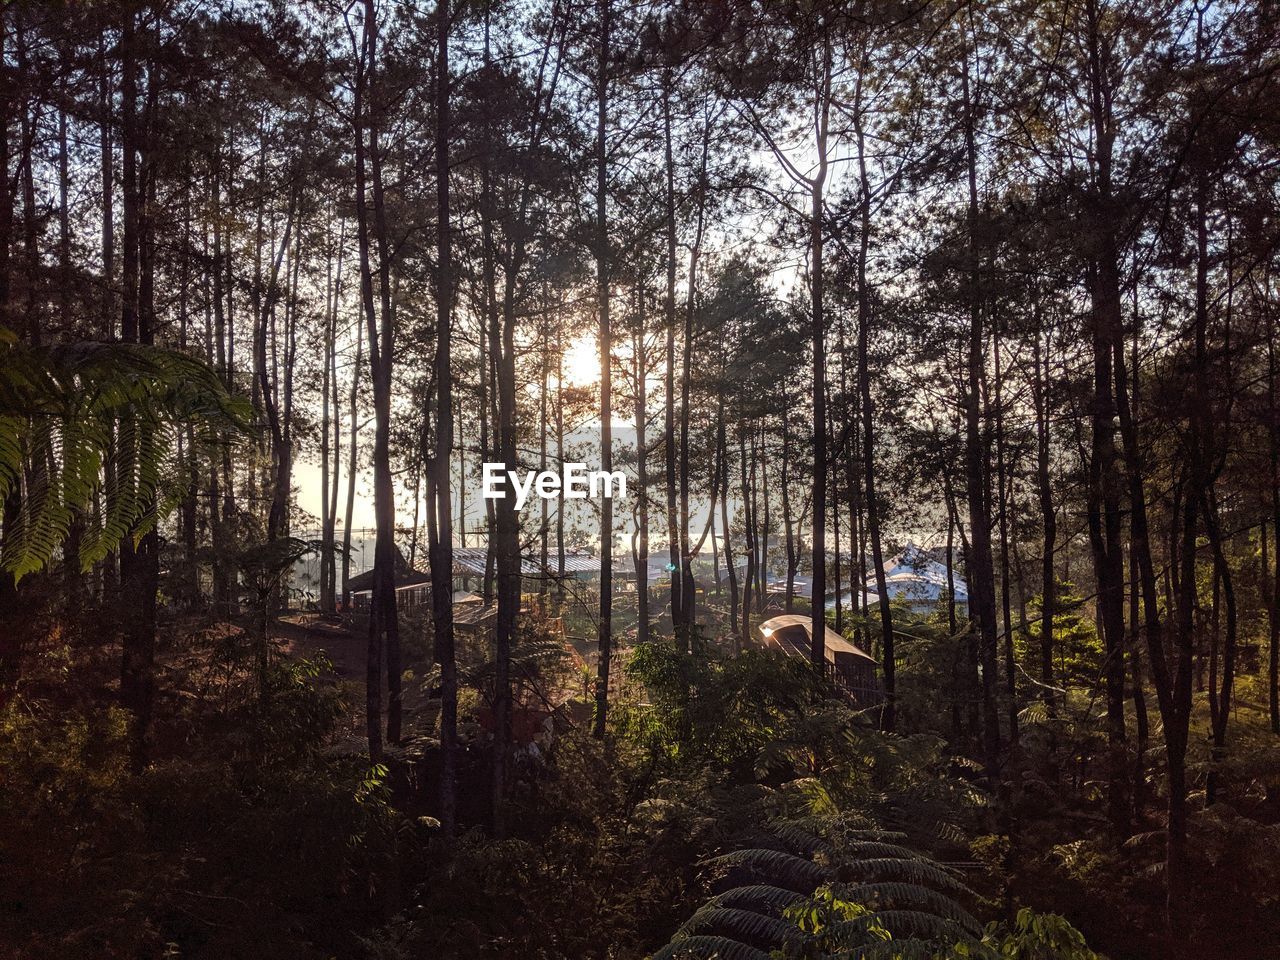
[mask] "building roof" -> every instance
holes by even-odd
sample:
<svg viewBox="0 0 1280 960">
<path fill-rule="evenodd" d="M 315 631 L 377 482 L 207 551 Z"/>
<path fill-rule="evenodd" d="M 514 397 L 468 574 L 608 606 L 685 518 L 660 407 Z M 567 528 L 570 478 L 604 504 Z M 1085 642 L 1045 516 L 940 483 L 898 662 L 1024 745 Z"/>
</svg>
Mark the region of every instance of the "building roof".
<svg viewBox="0 0 1280 960">
<path fill-rule="evenodd" d="M 859 604 L 864 607 L 870 607 L 879 603 L 879 595 L 875 590 L 867 588 L 860 591 Z M 851 608 L 855 592 L 848 587 L 844 587 L 839 592 L 842 608 Z M 836 605 L 836 594 L 833 590 L 827 597 L 825 604 L 825 610 L 834 610 Z"/>
<path fill-rule="evenodd" d="M 453 551 L 453 577 L 481 577 L 485 574 L 486 548 L 463 547 L 454 546 Z M 394 567 L 396 590 L 430 583 L 429 562 L 424 570 L 417 570 L 410 567 L 402 552 L 396 547 Z M 566 551 L 564 561 L 565 575 L 599 574 L 599 558 L 583 552 Z M 528 577 L 557 576 L 559 562 L 553 552 L 548 558 L 548 568 L 544 575 L 539 559 L 526 555 L 521 559 L 521 574 Z M 373 586 L 373 570 L 371 569 L 351 577 L 348 582 L 348 589 L 353 593 L 369 593 Z"/>
<path fill-rule="evenodd" d="M 453 549 L 454 576 L 484 576 L 488 548 L 480 547 L 455 547 Z M 565 575 L 584 574 L 599 574 L 600 558 L 582 552 L 566 551 L 564 558 Z M 558 555 L 553 551 L 548 554 L 547 568 L 545 572 L 538 557 L 526 555 L 521 558 L 521 576 L 537 577 L 557 575 L 559 566 Z"/>
<path fill-rule="evenodd" d="M 395 547 L 393 561 L 394 581 L 397 589 L 407 586 L 416 586 L 430 581 L 430 574 L 412 569 L 400 549 Z M 349 578 L 347 582 L 347 588 L 352 594 L 371 592 L 374 580 L 374 570 L 370 569 Z"/>
<path fill-rule="evenodd" d="M 806 639 L 811 638 L 812 621 L 810 615 L 783 614 L 765 621 L 758 626 L 762 636 L 767 639 L 776 634 L 782 635 L 793 634 L 788 639 L 794 644 L 794 635 L 802 630 Z M 827 659 L 833 661 L 837 653 L 847 654 L 875 662 L 873 658 L 829 627 L 825 627 L 824 648 Z"/>
<path fill-rule="evenodd" d="M 946 565 L 932 558 L 929 553 L 914 544 L 909 544 L 886 564 L 886 589 L 891 598 L 905 597 L 911 600 L 936 600 L 946 594 L 948 574 Z M 968 598 L 966 581 L 953 570 L 954 593 L 956 602 L 967 602 Z M 868 588 L 875 588 L 874 576 L 867 579 Z"/>
</svg>

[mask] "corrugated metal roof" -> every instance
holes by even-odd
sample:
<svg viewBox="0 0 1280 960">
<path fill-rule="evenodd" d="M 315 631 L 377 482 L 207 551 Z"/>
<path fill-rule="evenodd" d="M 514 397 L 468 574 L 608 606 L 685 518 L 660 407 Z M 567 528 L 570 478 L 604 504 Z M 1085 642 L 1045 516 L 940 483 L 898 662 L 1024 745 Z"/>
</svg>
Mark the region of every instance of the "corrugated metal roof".
<svg viewBox="0 0 1280 960">
<path fill-rule="evenodd" d="M 484 576 L 487 549 L 453 547 L 454 572 L 456 576 Z M 599 558 L 587 554 L 566 552 L 564 559 L 564 567 L 566 574 L 598 574 L 600 563 Z M 544 575 L 540 559 L 527 555 L 521 558 L 521 575 L 535 577 Z M 557 554 L 549 553 L 546 575 L 555 576 L 559 568 Z"/>
<path fill-rule="evenodd" d="M 462 547 L 454 546 L 453 551 L 453 577 L 481 577 L 485 574 L 486 547 Z M 427 558 L 423 555 L 424 567 L 422 571 L 411 569 L 397 549 L 395 576 L 397 589 L 430 582 L 429 564 L 425 563 Z M 599 575 L 600 559 L 584 552 L 566 551 L 564 565 L 566 575 Z M 367 570 L 350 578 L 350 588 L 353 593 L 365 593 L 371 591 L 373 580 L 373 570 Z M 536 556 L 525 555 L 521 561 L 521 576 L 540 577 L 544 575 L 540 561 Z M 545 575 L 556 576 L 558 572 L 558 558 L 552 551 L 548 557 L 548 568 Z"/>
<path fill-rule="evenodd" d="M 758 627 L 762 635 L 767 638 L 780 631 L 801 628 L 807 637 L 811 636 L 812 620 L 809 615 L 783 614 L 761 623 Z M 825 627 L 824 650 L 830 660 L 836 652 L 849 654 L 875 662 L 873 658 L 830 628 Z"/>
</svg>

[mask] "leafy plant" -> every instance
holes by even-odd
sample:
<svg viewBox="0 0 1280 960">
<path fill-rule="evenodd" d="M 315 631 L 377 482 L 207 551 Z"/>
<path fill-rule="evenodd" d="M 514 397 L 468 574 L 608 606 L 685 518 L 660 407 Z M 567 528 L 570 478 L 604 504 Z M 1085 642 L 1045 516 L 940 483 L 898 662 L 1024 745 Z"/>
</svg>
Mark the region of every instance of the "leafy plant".
<svg viewBox="0 0 1280 960">
<path fill-rule="evenodd" d="M 37 348 L 19 342 L 12 332 L 0 326 L 0 502 L 17 495 L 16 512 L 7 517 L 1 564 L 17 577 L 42 569 L 66 539 L 76 514 L 86 523 L 78 558 L 85 567 L 101 559 L 127 536 L 140 537 L 178 502 L 186 484 L 173 459 L 178 436 L 191 426 L 196 445 L 207 446 L 249 427 L 249 404 L 231 395 L 216 374 L 199 359 L 180 352 L 132 344 L 86 342 Z M 102 500 L 100 512 L 88 510 L 98 492 Z"/>
<path fill-rule="evenodd" d="M 858 821 L 837 815 L 776 822 L 759 838 L 769 844 L 743 848 L 709 859 L 705 865 L 730 886 L 702 906 L 680 929 L 669 944 L 654 954 L 654 960 L 673 960 L 680 957 L 823 958 L 842 956 L 932 956 L 932 949 L 981 936 L 981 926 L 956 898 L 970 893 L 952 873 L 936 861 L 900 845 L 901 835 L 860 826 Z"/>
</svg>

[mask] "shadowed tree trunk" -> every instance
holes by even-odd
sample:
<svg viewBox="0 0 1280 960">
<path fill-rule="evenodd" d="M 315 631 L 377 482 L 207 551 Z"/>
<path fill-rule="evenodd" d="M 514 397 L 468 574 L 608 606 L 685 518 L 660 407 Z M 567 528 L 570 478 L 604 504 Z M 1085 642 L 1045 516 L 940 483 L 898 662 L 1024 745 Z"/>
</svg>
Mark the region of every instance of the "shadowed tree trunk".
<svg viewBox="0 0 1280 960">
<path fill-rule="evenodd" d="M 122 177 L 124 222 L 121 331 L 123 341 L 144 344 L 153 343 L 151 255 L 145 212 L 148 169 L 146 136 L 138 124 L 138 81 L 139 65 L 135 11 L 124 13 L 120 52 L 122 62 L 121 121 Z M 130 727 L 130 763 L 136 772 L 148 764 L 154 695 L 156 607 L 159 566 L 159 539 L 154 527 L 139 537 L 126 535 L 120 550 L 121 580 L 124 625 L 121 673 L 121 702 L 132 715 Z M 145 443 L 145 437 L 136 437 L 126 442 Z M 156 93 L 153 85 L 148 93 L 148 100 Z"/>
<path fill-rule="evenodd" d="M 611 0 L 598 0 L 599 40 L 596 83 L 597 121 L 595 153 L 596 175 L 596 228 L 595 245 L 600 373 L 601 471 L 612 472 L 611 389 L 610 261 L 607 215 L 607 160 L 606 137 L 608 118 Z M 600 591 L 598 615 L 598 654 L 594 735 L 602 739 L 606 729 L 612 650 L 612 552 L 613 530 L 612 499 L 604 496 L 600 502 Z"/>
<path fill-rule="evenodd" d="M 437 48 L 437 109 L 435 138 L 437 203 L 437 318 L 435 367 L 436 393 L 435 430 L 436 445 L 432 465 L 435 502 L 427 507 L 434 511 L 435 523 L 431 525 L 429 545 L 432 603 L 433 656 L 441 674 L 440 738 L 442 759 L 440 781 L 440 820 L 446 837 L 453 835 L 456 815 L 456 760 L 458 684 L 454 640 L 452 572 L 453 563 L 450 467 L 453 442 L 451 344 L 453 289 L 450 210 L 449 153 L 450 116 L 449 17 L 447 0 L 438 0 L 435 12 Z"/>
<path fill-rule="evenodd" d="M 1050 369 L 1048 336 L 1044 335 L 1044 349 L 1041 348 L 1042 336 L 1037 322 L 1033 350 L 1033 368 L 1032 393 L 1036 419 L 1037 460 L 1036 479 L 1042 526 L 1040 672 L 1041 690 L 1049 715 L 1053 716 L 1055 711 L 1054 682 L 1054 627 L 1056 581 L 1054 569 L 1054 555 L 1057 533 L 1056 505 L 1054 501 L 1050 477 L 1050 451 L 1049 432 L 1050 412 L 1049 397 Z M 1038 304 L 1035 309 L 1037 321 L 1041 317 Z"/>
<path fill-rule="evenodd" d="M 637 458 L 636 469 L 637 479 L 638 515 L 637 546 L 635 560 L 637 603 L 637 642 L 643 644 L 649 639 L 649 599 L 648 595 L 649 519 L 646 421 L 647 417 L 647 365 L 645 347 L 645 317 L 644 286 L 642 281 L 637 284 L 638 318 L 633 340 L 633 376 L 635 395 L 635 412 L 634 416 Z"/>
<path fill-rule="evenodd" d="M 365 0 L 363 22 L 363 45 L 357 69 L 355 111 L 356 155 L 356 206 L 360 259 L 362 304 L 365 316 L 375 417 L 375 438 L 373 454 L 376 537 L 367 658 L 366 697 L 366 728 L 371 758 L 378 759 L 382 752 L 382 665 L 385 650 L 388 694 L 386 739 L 398 743 L 401 732 L 400 667 L 394 577 L 394 493 L 390 463 L 390 399 L 394 343 L 390 283 L 390 255 L 385 218 L 378 132 L 381 112 L 377 97 L 377 21 L 373 0 Z M 375 301 L 370 231 L 378 247 L 378 305 Z M 372 216 L 369 209 L 368 191 L 371 184 L 373 197 Z"/>
<path fill-rule="evenodd" d="M 828 147 L 833 55 L 830 35 L 824 31 L 821 46 L 817 53 L 815 143 L 817 155 L 817 169 L 810 184 L 809 241 L 810 252 L 812 385 L 813 498 L 812 541 L 811 638 L 810 660 L 816 672 L 825 673 L 826 518 L 828 462 L 827 455 L 826 374 L 823 259 L 824 247 L 824 188 L 829 164 Z"/>
<path fill-rule="evenodd" d="M 865 136 L 863 128 L 864 110 L 859 87 L 858 102 L 854 111 L 854 124 L 857 143 L 860 227 L 857 260 L 858 291 L 857 296 L 858 327 L 857 350 L 857 377 L 861 418 L 862 483 L 865 500 L 867 534 L 871 545 L 872 564 L 879 601 L 881 636 L 881 656 L 885 696 L 880 725 L 886 731 L 894 731 L 896 724 L 896 659 L 892 615 L 886 579 L 875 473 L 874 413 L 869 365 L 869 346 L 872 316 L 872 307 L 867 271 L 871 224 L 871 186 L 867 170 Z"/>
<path fill-rule="evenodd" d="M 970 523 L 969 548 L 966 552 L 970 613 L 976 624 L 982 682 L 982 700 L 984 720 L 984 757 L 988 778 L 994 780 L 998 772 L 1001 739 L 996 688 L 997 666 L 997 634 L 990 509 L 985 460 L 986 450 L 982 419 L 982 382 L 985 359 L 983 326 L 980 302 L 980 267 L 977 243 L 978 216 L 975 111 L 970 86 L 970 64 L 967 52 L 962 72 L 966 150 L 968 173 L 968 233 L 969 241 L 967 390 L 965 394 L 966 462 L 966 481 Z"/>
<path fill-rule="evenodd" d="M 663 74 L 662 97 L 664 136 L 665 185 L 666 290 L 664 302 L 666 341 L 664 428 L 667 530 L 670 582 L 670 609 L 673 631 L 679 644 L 687 644 L 687 634 L 683 629 L 681 576 L 680 537 L 677 509 L 677 474 L 675 406 L 676 248 L 677 240 L 671 112 L 672 74 L 669 68 Z"/>
</svg>

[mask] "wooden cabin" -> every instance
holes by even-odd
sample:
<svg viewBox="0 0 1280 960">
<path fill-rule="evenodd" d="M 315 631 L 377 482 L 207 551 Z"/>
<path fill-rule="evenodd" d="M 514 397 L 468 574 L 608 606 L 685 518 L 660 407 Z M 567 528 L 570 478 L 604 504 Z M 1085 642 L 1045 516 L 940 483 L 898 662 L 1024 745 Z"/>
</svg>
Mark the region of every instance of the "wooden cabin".
<svg viewBox="0 0 1280 960">
<path fill-rule="evenodd" d="M 824 648 L 828 677 L 860 708 L 878 707 L 884 700 L 883 692 L 877 673 L 877 662 L 866 653 L 830 628 L 825 627 Z M 762 622 L 758 629 L 766 647 L 781 650 L 789 655 L 809 658 L 811 650 L 811 635 L 812 621 L 809 615 L 783 614 Z"/>
</svg>

